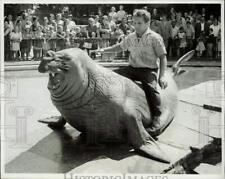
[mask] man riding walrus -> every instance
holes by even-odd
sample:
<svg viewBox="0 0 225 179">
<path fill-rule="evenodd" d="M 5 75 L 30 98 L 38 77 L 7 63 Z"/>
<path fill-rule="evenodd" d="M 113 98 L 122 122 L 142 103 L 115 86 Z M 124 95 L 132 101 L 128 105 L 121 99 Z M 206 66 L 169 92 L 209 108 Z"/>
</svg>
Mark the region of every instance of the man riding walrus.
<svg viewBox="0 0 225 179">
<path fill-rule="evenodd" d="M 114 71 L 128 78 L 142 82 L 143 87 L 147 98 L 148 103 L 150 106 L 151 111 L 153 115 L 153 120 L 151 128 L 149 130 L 155 131 L 160 125 L 161 106 L 161 102 L 160 95 L 157 89 L 157 82 L 163 90 L 167 87 L 167 82 L 164 76 L 166 70 L 167 64 L 166 49 L 162 38 L 159 34 L 149 29 L 150 23 L 150 13 L 143 9 L 134 11 L 133 20 L 133 24 L 135 28 L 135 32 L 132 33 L 125 37 L 125 38 L 121 43 L 105 48 L 97 50 L 101 53 L 108 52 L 120 52 L 125 50 L 129 50 L 130 54 L 129 59 L 129 66 Z M 159 71 L 159 76 L 157 75 Z"/>
</svg>

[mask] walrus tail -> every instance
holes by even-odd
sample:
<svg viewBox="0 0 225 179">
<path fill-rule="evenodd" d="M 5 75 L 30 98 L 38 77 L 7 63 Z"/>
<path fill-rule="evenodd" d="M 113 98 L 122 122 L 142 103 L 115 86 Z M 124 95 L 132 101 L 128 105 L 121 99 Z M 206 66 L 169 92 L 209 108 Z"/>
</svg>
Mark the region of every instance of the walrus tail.
<svg viewBox="0 0 225 179">
<path fill-rule="evenodd" d="M 190 60 L 193 56 L 195 52 L 195 50 L 192 50 L 190 51 L 184 55 L 180 58 L 179 59 L 172 67 L 172 72 L 174 76 L 179 75 L 181 71 L 180 70 L 180 64 L 183 62 Z"/>
</svg>

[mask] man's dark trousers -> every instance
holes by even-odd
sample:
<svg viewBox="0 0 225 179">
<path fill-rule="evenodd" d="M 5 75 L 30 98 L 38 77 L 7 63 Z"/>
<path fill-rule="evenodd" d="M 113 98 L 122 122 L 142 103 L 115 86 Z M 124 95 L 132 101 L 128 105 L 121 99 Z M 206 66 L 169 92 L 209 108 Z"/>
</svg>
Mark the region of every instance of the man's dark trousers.
<svg viewBox="0 0 225 179">
<path fill-rule="evenodd" d="M 160 95 L 157 89 L 157 85 L 158 81 L 157 78 L 158 68 L 153 69 L 147 68 L 135 68 L 131 66 L 128 66 L 126 67 L 114 70 L 117 73 L 130 79 L 134 81 L 139 81 L 141 82 L 146 95 L 146 97 L 152 113 L 153 113 L 153 116 L 157 116 L 157 117 L 161 115 L 161 100 Z"/>
</svg>

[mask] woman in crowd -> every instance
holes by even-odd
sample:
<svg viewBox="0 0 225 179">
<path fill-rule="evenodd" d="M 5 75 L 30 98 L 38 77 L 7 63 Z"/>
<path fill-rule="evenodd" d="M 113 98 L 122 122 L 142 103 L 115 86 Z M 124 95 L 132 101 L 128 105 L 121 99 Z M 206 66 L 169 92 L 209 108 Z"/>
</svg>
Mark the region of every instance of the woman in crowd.
<svg viewBox="0 0 225 179">
<path fill-rule="evenodd" d="M 29 23 L 25 25 L 25 29 L 23 33 L 22 34 L 22 39 L 20 47 L 21 52 L 21 56 L 22 60 L 28 60 L 32 44 L 32 35 Z"/>
<path fill-rule="evenodd" d="M 201 33 L 199 38 L 197 40 L 197 44 L 196 49 L 197 53 L 197 57 L 201 57 L 202 56 L 204 51 L 206 50 L 204 42 L 205 38 L 204 40 L 204 35 Z"/>
<path fill-rule="evenodd" d="M 19 27 L 17 26 L 15 26 L 14 29 L 10 35 L 10 41 L 11 49 L 10 47 L 12 54 L 12 59 L 14 60 L 18 60 L 19 58 L 19 54 L 18 56 L 20 49 L 20 43 L 22 39 L 22 34 L 19 30 Z"/>
<path fill-rule="evenodd" d="M 11 31 L 8 19 L 6 17 L 4 20 L 4 46 L 5 60 L 8 61 L 6 60 L 11 60 L 10 49 L 10 35 Z"/>
<path fill-rule="evenodd" d="M 99 32 L 98 31 L 97 25 L 96 27 L 95 20 L 93 18 L 89 18 L 88 20 L 88 24 L 86 28 L 88 33 L 88 37 L 92 37 L 92 32 L 94 32 L 96 36 Z"/>
<path fill-rule="evenodd" d="M 209 30 L 209 35 L 206 40 L 207 46 L 207 57 L 212 58 L 213 56 L 213 47 L 215 44 L 215 38 L 213 33 L 213 29 L 211 27 Z"/>
<path fill-rule="evenodd" d="M 33 59 L 36 60 L 40 60 L 41 56 L 42 58 L 43 41 L 43 33 L 42 31 L 43 29 L 41 25 L 40 24 L 37 28 L 37 29 L 33 34 L 34 39 L 33 42 L 33 52 L 34 56 Z"/>
<path fill-rule="evenodd" d="M 116 24 L 117 20 L 117 15 L 116 8 L 113 6 L 112 6 L 108 15 L 109 16 L 111 17 L 112 21 L 114 21 Z"/>
<path fill-rule="evenodd" d="M 179 29 L 178 33 L 178 37 L 180 42 L 178 43 L 180 43 L 179 48 L 179 55 L 181 56 L 185 54 L 187 44 L 186 39 L 186 34 L 183 27 L 181 26 Z"/>
</svg>

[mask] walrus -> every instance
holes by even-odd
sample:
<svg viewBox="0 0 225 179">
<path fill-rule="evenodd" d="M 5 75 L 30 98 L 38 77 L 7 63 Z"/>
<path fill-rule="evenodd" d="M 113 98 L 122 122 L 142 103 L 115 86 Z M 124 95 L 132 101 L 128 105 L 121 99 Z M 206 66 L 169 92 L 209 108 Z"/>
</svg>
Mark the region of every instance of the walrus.
<svg viewBox="0 0 225 179">
<path fill-rule="evenodd" d="M 111 70 L 100 65 L 91 59 L 86 52 L 78 48 L 71 48 L 55 52 L 49 51 L 47 57 L 43 58 L 38 67 L 38 71 L 42 73 L 48 72 L 49 76 L 48 89 L 50 92 L 52 103 L 57 108 L 61 115 L 56 121 L 42 120 L 38 121 L 45 123 L 54 128 L 59 128 L 64 126 L 66 122 L 89 138 L 93 138 L 99 142 L 123 142 L 127 141 L 132 145 L 133 149 L 159 161 L 169 163 L 170 159 L 160 148 L 153 136 L 161 133 L 172 120 L 176 112 L 178 100 L 177 95 L 177 86 L 172 76 L 178 74 L 180 64 L 182 61 L 190 59 L 193 55 L 195 51 L 191 51 L 179 59 L 173 66 L 172 70 L 167 70 L 166 74 L 166 78 L 169 85 L 166 89 L 159 90 L 162 102 L 161 126 L 159 130 L 149 132 L 148 129 L 152 123 L 152 117 L 150 107 L 147 102 L 144 90 L 141 85 L 127 78 L 122 76 Z"/>
</svg>

